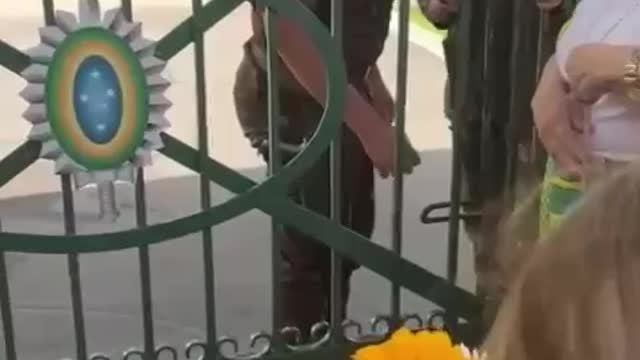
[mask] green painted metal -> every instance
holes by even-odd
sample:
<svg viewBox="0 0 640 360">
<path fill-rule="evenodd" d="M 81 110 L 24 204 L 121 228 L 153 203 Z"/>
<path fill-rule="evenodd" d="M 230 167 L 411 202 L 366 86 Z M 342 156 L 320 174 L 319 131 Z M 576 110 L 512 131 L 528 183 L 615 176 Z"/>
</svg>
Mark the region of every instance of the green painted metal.
<svg viewBox="0 0 640 360">
<path fill-rule="evenodd" d="M 268 172 L 269 176 L 277 176 L 282 166 L 282 154 L 279 146 L 280 142 L 280 98 L 278 81 L 279 77 L 278 39 L 277 22 L 277 15 L 268 5 L 264 12 L 264 23 L 267 40 L 267 64 L 268 98 L 268 108 L 269 166 Z M 283 340 L 280 335 L 284 325 L 282 318 L 281 303 L 282 293 L 279 285 L 281 281 L 280 260 L 282 248 L 283 229 L 277 218 L 272 217 L 271 224 L 271 256 L 272 320 L 272 333 L 275 349 L 279 350 L 283 348 Z"/>
<path fill-rule="evenodd" d="M 0 66 L 1 66 L 17 74 L 19 74 L 30 65 L 30 58 L 19 50 L 12 46 L 1 40 L 0 41 Z"/>
<path fill-rule="evenodd" d="M 32 141 L 27 141 L 12 152 L 0 161 L 0 187 L 5 185 L 36 161 L 39 157 L 42 145 L 40 142 Z"/>
<path fill-rule="evenodd" d="M 319 53 L 327 67 L 328 95 L 324 114 L 316 133 L 302 152 L 276 174 L 228 203 L 211 208 L 205 212 L 169 222 L 141 229 L 126 231 L 117 233 L 75 236 L 32 235 L 4 233 L 1 239 L 0 248 L 12 251 L 39 253 L 97 252 L 136 247 L 166 240 L 195 232 L 206 226 L 212 226 L 253 209 L 256 198 L 269 194 L 283 194 L 287 184 L 291 183 L 313 164 L 330 144 L 339 126 L 344 98 L 345 72 L 340 60 L 340 51 L 334 47 L 330 36 L 309 10 L 295 2 L 287 5 L 274 0 L 273 8 L 284 16 L 299 20 L 298 23 L 305 29 L 312 40 L 318 45 Z M 208 8 L 215 17 L 216 11 L 228 11 L 234 8 L 221 7 Z M 249 179 L 234 171 L 235 180 L 242 178 Z M 227 0 L 215 0 L 209 4 L 217 4 Z"/>
<path fill-rule="evenodd" d="M 196 99 L 198 134 L 198 148 L 194 149 L 165 133 L 161 135 L 164 145 L 160 152 L 181 165 L 200 174 L 201 212 L 163 223 L 147 226 L 144 172 L 139 170 L 136 183 L 136 228 L 116 233 L 76 235 L 71 184 L 69 176 L 61 176 L 65 219 L 65 235 L 35 235 L 0 231 L 0 252 L 14 252 L 67 255 L 71 285 L 77 359 L 109 359 L 102 354 L 89 357 L 85 333 L 80 278 L 79 254 L 138 248 L 139 256 L 144 343 L 143 350 L 131 350 L 124 355 L 124 359 L 138 356 L 144 359 L 151 359 L 164 352 L 178 358 L 176 349 L 158 345 L 154 333 L 149 246 L 194 233 L 201 232 L 203 250 L 204 294 L 206 305 L 206 341 L 192 341 L 187 348 L 187 358 L 199 351 L 208 359 L 219 358 L 222 344 L 238 344 L 231 340 L 218 337 L 216 326 L 212 227 L 257 208 L 273 218 L 272 272 L 276 283 L 279 252 L 279 230 L 282 225 L 294 226 L 332 249 L 333 274 L 340 273 L 339 258 L 347 256 L 392 282 L 390 324 L 393 328 L 411 319 L 401 316 L 400 288 L 407 289 L 444 308 L 455 316 L 474 322 L 477 318 L 482 306 L 476 297 L 402 257 L 403 176 L 397 170 L 394 186 L 392 249 L 388 250 L 351 231 L 340 226 L 339 188 L 340 162 L 339 131 L 342 124 L 346 76 L 341 58 L 342 8 L 340 0 L 333 0 L 333 25 L 331 35 L 309 10 L 294 0 L 263 0 L 268 34 L 270 153 L 269 177 L 261 183 L 257 183 L 209 157 L 205 74 L 204 33 L 242 4 L 244 0 L 212 0 L 205 4 L 200 0 L 192 0 L 193 15 L 178 25 L 157 43 L 156 56 L 167 61 L 191 44 L 195 47 Z M 328 93 L 323 116 L 317 131 L 301 153 L 285 166 L 280 166 L 279 156 L 277 118 L 279 101 L 276 60 L 278 47 L 274 20 L 278 17 L 287 17 L 297 22 L 314 42 L 327 69 Z M 332 311 L 332 334 L 329 344 L 322 343 L 298 347 L 292 355 L 280 350 L 293 350 L 281 342 L 277 286 L 273 286 L 273 327 L 271 335 L 261 334 L 253 340 L 268 339 L 269 346 L 253 354 L 252 358 L 279 359 L 298 358 L 343 358 L 357 346 L 382 338 L 344 339 L 342 331 L 355 324 L 338 324 L 338 311 Z M 287 186 L 309 169 L 331 145 L 332 149 L 332 211 L 329 219 L 296 205 L 286 195 Z M 397 92 L 396 137 L 399 146 L 404 135 L 407 73 L 409 0 L 402 0 L 399 9 L 400 38 Z M 40 143 L 27 141 L 0 162 L 0 188 L 37 160 L 41 147 Z M 4 271 L 0 271 L 0 289 L 8 360 L 17 360 L 10 317 L 10 299 Z M 5 42 L 0 41 L 0 65 L 18 74 L 30 64 L 29 57 Z M 210 185 L 211 181 L 238 195 L 224 204 L 211 206 Z M 52 24 L 54 7 L 53 0 L 43 0 L 45 23 Z M 339 285 L 334 281 L 332 298 L 334 303 L 339 303 L 342 296 Z M 132 18 L 131 0 L 122 0 L 123 12 L 128 19 Z M 400 146 L 396 154 L 398 163 L 404 157 Z M 0 260 L 0 270 L 5 266 Z"/>
<path fill-rule="evenodd" d="M 405 132 L 407 74 L 409 34 L 409 0 L 400 0 L 399 7 L 399 35 L 397 78 L 395 120 L 396 124 L 395 141 L 395 164 L 401 164 L 404 157 L 404 140 Z M 398 256 L 402 256 L 402 248 L 403 232 L 402 234 L 403 220 L 402 214 L 404 195 L 404 176 L 400 166 L 396 166 L 394 170 L 393 197 L 392 220 L 392 250 Z M 391 298 L 391 314 L 392 320 L 396 326 L 400 325 L 401 299 L 401 289 L 399 285 L 396 281 L 392 281 Z"/>
<path fill-rule="evenodd" d="M 193 34 L 196 83 L 196 97 L 198 132 L 199 161 L 202 165 L 209 157 L 209 134 L 207 120 L 207 101 L 204 32 L 197 30 L 193 22 L 194 27 L 191 32 Z M 203 263 L 205 298 L 206 335 L 205 358 L 213 358 L 217 351 L 213 345 L 217 339 L 215 297 L 215 270 L 213 256 L 213 242 L 212 229 L 208 227 L 202 229 L 203 245 Z M 210 181 L 201 173 L 200 178 L 200 185 L 201 209 L 205 210 L 211 207 L 211 192 Z M 194 15 L 200 13 L 203 7 L 202 0 L 192 0 L 192 11 Z"/>
<path fill-rule="evenodd" d="M 217 0 L 210 1 L 195 14 L 188 18 L 162 38 L 158 42 L 156 46 L 156 56 L 163 60 L 168 60 L 177 54 L 186 47 L 193 41 L 194 31 L 200 32 L 204 32 L 213 26 L 238 7 L 245 2 L 243 0 Z M 299 11 L 299 9 L 293 11 Z"/>
<path fill-rule="evenodd" d="M 340 203 L 342 164 L 342 134 L 339 130 L 335 135 L 331 147 L 331 162 L 330 167 L 331 177 L 330 190 L 331 192 L 330 215 L 333 222 L 336 226 L 340 226 L 342 211 Z M 341 257 L 339 253 L 332 249 L 331 254 L 331 304 L 341 304 L 344 296 L 340 279 L 343 271 L 343 265 Z M 333 37 L 336 49 L 343 49 L 343 12 L 342 1 L 338 0 L 331 0 L 331 33 Z M 341 320 L 342 316 L 340 306 L 331 306 L 330 321 L 332 333 L 340 333 Z M 331 338 L 333 344 L 339 344 L 345 339 L 341 336 L 335 336 Z"/>
<path fill-rule="evenodd" d="M 403 287 L 459 314 L 462 318 L 472 319 L 477 315 L 480 305 L 478 300 L 463 290 L 450 286 L 442 279 L 403 258 L 395 256 L 388 250 L 363 238 L 357 234 L 342 228 L 332 226 L 330 220 L 301 208 L 282 196 L 276 196 L 260 187 L 253 181 L 238 174 L 233 170 L 210 158 L 205 164 L 200 164 L 197 151 L 168 135 L 163 135 L 165 147 L 161 152 L 186 167 L 202 174 L 226 189 L 238 193 L 242 202 L 250 201 L 253 207 L 262 210 L 275 217 L 282 223 L 298 227 L 302 231 L 318 239 L 343 255 L 348 255 L 361 264 L 387 278 L 394 279 Z M 83 253 L 118 250 L 156 243 L 180 237 L 208 226 L 212 226 L 239 215 L 243 210 L 244 204 L 237 202 L 231 202 L 212 208 L 205 212 L 167 223 L 120 233 L 88 235 L 79 235 L 70 237 L 47 235 L 41 236 L 7 233 L 0 235 L 0 248 L 7 251 L 60 254 L 72 251 Z M 248 197 L 255 192 L 255 197 Z M 252 189 L 254 192 L 245 192 Z"/>
<path fill-rule="evenodd" d="M 76 352 L 77 359 L 86 359 L 88 355 L 85 320 L 85 315 L 83 310 L 82 287 L 80 275 L 80 267 L 78 254 L 72 250 L 67 253 L 67 267 L 69 276 L 69 280 L 72 314 L 73 318 Z M 71 176 L 67 173 L 60 176 L 63 206 L 64 236 L 72 236 L 76 234 L 76 221 L 74 213 L 74 206 Z M 44 21 L 47 26 L 54 25 L 55 19 L 53 0 L 42 0 Z"/>
<path fill-rule="evenodd" d="M 10 289 L 7 271 L 6 256 L 4 252 L 0 252 L 0 292 L 1 296 L 0 305 L 0 313 L 2 317 L 2 326 L 4 337 L 5 356 L 7 360 L 12 360 L 17 359 L 17 354 L 14 330 L 14 323 L 11 302 Z M 2 229 L 2 224 L 0 221 L 0 232 Z"/>
</svg>

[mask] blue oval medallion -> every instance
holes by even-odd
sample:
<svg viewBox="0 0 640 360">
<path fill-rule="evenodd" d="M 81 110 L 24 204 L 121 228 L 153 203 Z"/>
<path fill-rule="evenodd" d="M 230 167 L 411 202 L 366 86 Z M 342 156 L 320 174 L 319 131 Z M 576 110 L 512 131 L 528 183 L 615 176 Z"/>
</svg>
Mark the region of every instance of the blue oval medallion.
<svg viewBox="0 0 640 360">
<path fill-rule="evenodd" d="M 107 143 L 113 139 L 120 128 L 122 115 L 122 94 L 119 80 L 111 64 L 102 57 L 93 55 L 82 61 L 75 75 L 73 90 L 73 103 L 76 119 L 83 133 L 94 143 L 103 144 Z"/>
</svg>

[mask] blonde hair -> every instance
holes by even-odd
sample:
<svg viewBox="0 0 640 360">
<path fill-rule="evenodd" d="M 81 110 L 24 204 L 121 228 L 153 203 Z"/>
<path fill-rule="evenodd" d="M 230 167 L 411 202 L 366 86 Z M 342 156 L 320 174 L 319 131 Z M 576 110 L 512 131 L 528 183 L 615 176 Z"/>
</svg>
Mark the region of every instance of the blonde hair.
<svg viewBox="0 0 640 360">
<path fill-rule="evenodd" d="M 629 360 L 640 356 L 640 283 L 640 165 L 634 164 L 626 167 L 590 190 L 583 202 L 544 243 L 538 243 L 528 256 L 519 258 L 525 263 L 509 286 L 509 290 L 484 346 L 490 360 Z M 522 225 L 522 229 L 533 230 L 529 226 Z M 529 206 L 525 212 L 535 207 Z M 523 243 L 531 243 L 530 238 Z"/>
</svg>

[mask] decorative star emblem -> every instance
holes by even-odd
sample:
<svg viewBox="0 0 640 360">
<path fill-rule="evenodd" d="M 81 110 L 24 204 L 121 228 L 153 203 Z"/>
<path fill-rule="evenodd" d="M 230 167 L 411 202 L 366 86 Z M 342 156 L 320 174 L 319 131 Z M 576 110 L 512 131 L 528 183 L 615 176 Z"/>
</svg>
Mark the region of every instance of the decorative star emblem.
<svg viewBox="0 0 640 360">
<path fill-rule="evenodd" d="M 57 10 L 54 24 L 40 29 L 40 44 L 26 52 L 32 59 L 32 65 L 23 71 L 22 76 L 29 83 L 20 95 L 30 104 L 23 116 L 33 125 L 28 138 L 42 143 L 41 158 L 55 160 L 55 173 L 72 175 L 77 189 L 96 183 L 100 191 L 113 195 L 114 181 L 134 182 L 136 168 L 151 163 L 151 153 L 163 146 L 160 133 L 170 126 L 165 114 L 171 103 L 163 94 L 171 83 L 161 75 L 166 63 L 154 56 L 155 43 L 142 37 L 141 24 L 127 20 L 119 8 L 109 10 L 102 14 L 97 0 L 78 0 L 78 15 Z M 118 211 L 114 208 L 108 217 L 115 219 Z M 116 204 L 112 197 L 107 203 Z"/>
</svg>

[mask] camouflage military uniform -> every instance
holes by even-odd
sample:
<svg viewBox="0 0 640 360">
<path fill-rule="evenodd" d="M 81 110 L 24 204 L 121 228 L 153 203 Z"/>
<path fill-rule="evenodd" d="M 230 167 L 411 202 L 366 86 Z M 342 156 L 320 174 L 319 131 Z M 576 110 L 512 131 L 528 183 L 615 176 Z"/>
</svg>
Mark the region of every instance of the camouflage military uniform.
<svg viewBox="0 0 640 360">
<path fill-rule="evenodd" d="M 494 189 L 483 189 L 481 162 L 481 141 L 482 121 L 479 117 L 480 112 L 479 108 L 472 105 L 465 109 L 463 116 L 468 120 L 458 119 L 455 112 L 456 102 L 454 90 L 457 86 L 456 71 L 456 60 L 457 13 L 458 9 L 453 13 L 446 24 L 433 24 L 440 29 L 447 29 L 447 35 L 443 42 L 443 46 L 448 77 L 446 82 L 444 97 L 445 101 L 444 108 L 445 116 L 451 121 L 457 121 L 458 141 L 462 162 L 462 198 L 470 203 L 463 208 L 467 212 L 477 212 L 488 209 L 485 205 L 490 201 L 499 199 L 502 188 L 498 186 Z M 469 219 L 464 222 L 465 231 L 473 244 L 474 252 L 474 267 L 477 281 L 476 294 L 488 302 L 484 316 L 487 323 L 491 322 L 501 293 L 499 281 L 496 275 L 494 231 L 489 223 L 494 220 L 490 214 L 491 219 Z M 422 12 L 427 16 L 429 0 L 417 0 Z"/>
<path fill-rule="evenodd" d="M 306 335 L 313 324 L 327 319 L 329 313 L 330 285 L 330 249 L 291 228 L 286 228 L 282 246 L 282 309 L 284 325 L 298 327 Z M 390 14 L 393 0 L 348 0 L 344 2 L 343 51 L 348 80 L 362 94 L 369 98 L 365 79 L 368 71 L 376 62 L 382 51 L 388 31 Z M 259 16 L 254 12 L 254 34 L 244 47 L 244 56 L 238 70 L 234 90 L 234 97 L 237 114 L 245 135 L 268 162 L 267 84 L 263 25 Z M 374 224 L 374 176 L 372 164 L 359 141 L 349 128 L 343 127 L 342 205 L 342 224 L 366 237 L 371 237 Z M 312 135 L 324 110 L 300 85 L 282 63 L 279 69 L 280 75 L 281 140 L 289 150 L 298 147 Z M 330 210 L 330 159 L 328 151 L 322 158 L 290 191 L 290 196 L 298 203 L 321 214 L 328 215 Z M 330 0 L 302 0 L 326 26 L 330 23 Z M 353 262 L 346 260 L 342 277 L 344 300 L 342 307 L 343 317 L 346 312 L 350 276 L 357 267 Z M 285 162 L 295 156 L 295 152 L 284 152 Z"/>
</svg>

